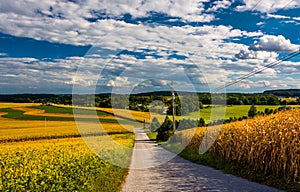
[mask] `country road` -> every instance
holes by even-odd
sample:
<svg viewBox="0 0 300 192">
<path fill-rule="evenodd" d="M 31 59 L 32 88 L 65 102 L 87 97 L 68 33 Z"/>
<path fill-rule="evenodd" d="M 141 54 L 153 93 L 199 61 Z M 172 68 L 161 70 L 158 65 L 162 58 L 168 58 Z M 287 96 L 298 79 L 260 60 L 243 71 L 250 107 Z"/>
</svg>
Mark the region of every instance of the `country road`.
<svg viewBox="0 0 300 192">
<path fill-rule="evenodd" d="M 132 157 L 132 161 L 130 166 L 130 170 L 122 190 L 124 192 L 143 192 L 156 191 L 154 192 L 166 191 L 170 192 L 175 191 L 195 191 L 234 192 L 232 191 L 241 192 L 245 191 L 258 192 L 275 192 L 279 190 L 255 183 L 251 182 L 247 180 L 223 173 L 217 170 L 190 162 L 156 145 L 154 142 L 150 141 L 143 129 L 137 128 L 136 131 L 136 141 Z"/>
</svg>

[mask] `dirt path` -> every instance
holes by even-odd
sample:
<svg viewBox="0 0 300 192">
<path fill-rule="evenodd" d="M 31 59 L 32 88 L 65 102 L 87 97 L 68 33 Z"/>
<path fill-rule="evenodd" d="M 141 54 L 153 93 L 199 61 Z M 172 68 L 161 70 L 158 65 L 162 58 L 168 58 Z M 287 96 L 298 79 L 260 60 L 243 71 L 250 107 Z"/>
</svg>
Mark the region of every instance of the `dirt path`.
<svg viewBox="0 0 300 192">
<path fill-rule="evenodd" d="M 222 192 L 226 191 L 231 192 L 235 191 L 240 192 L 244 191 L 259 192 L 275 192 L 279 190 L 245 180 L 231 175 L 225 174 L 217 170 L 190 162 L 169 152 L 158 146 L 153 142 L 149 141 L 148 137 L 142 129 L 136 129 L 136 143 L 134 148 L 130 170 L 122 190 L 124 192 L 146 192 L 153 191 L 157 192 L 164 191 L 212 191 L 216 192 L 218 191 Z"/>
</svg>

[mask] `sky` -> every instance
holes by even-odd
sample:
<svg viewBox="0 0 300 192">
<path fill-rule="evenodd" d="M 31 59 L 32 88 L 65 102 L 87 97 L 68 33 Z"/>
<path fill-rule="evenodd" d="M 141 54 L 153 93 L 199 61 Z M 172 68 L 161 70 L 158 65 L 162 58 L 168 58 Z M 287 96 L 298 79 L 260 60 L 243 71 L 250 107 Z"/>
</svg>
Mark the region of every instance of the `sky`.
<svg viewBox="0 0 300 192">
<path fill-rule="evenodd" d="M 203 0 L 63 0 L 59 1 L 47 0 L 0 0 L 0 94 L 29 93 L 56 93 L 60 94 L 81 93 L 128 93 L 150 91 L 170 90 L 173 86 L 176 91 L 199 91 L 205 92 L 215 90 L 247 74 L 279 60 L 285 56 L 299 50 L 300 46 L 300 0 L 219 0 L 215 1 Z M 300 88 L 300 55 L 290 59 L 221 90 L 228 92 L 261 92 L 265 90 L 278 89 Z"/>
</svg>

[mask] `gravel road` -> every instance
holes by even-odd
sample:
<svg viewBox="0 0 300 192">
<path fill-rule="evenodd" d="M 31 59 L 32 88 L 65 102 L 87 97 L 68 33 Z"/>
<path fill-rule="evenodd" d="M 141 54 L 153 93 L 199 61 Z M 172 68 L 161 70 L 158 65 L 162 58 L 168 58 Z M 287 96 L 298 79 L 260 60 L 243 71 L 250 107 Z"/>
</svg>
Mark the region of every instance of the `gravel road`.
<svg viewBox="0 0 300 192">
<path fill-rule="evenodd" d="M 136 128 L 136 143 L 133 151 L 132 160 L 130 167 L 130 170 L 122 190 L 124 192 L 148 192 L 153 191 L 158 192 L 163 191 L 167 192 L 180 191 L 190 191 L 231 192 L 244 192 L 248 191 L 255 192 L 277 192 L 278 190 L 240 178 L 227 174 L 225 174 L 217 170 L 190 162 L 158 146 L 153 142 L 150 141 L 143 129 Z"/>
</svg>

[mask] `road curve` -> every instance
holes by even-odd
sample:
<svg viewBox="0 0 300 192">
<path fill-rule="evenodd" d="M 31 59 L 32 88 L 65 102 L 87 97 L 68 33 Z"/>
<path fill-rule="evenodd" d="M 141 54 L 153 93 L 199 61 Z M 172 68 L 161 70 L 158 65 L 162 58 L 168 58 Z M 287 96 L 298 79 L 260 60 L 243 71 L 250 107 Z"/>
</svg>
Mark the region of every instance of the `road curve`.
<svg viewBox="0 0 300 192">
<path fill-rule="evenodd" d="M 259 184 L 231 175 L 223 173 L 217 170 L 190 162 L 158 146 L 153 141 L 152 143 L 142 129 L 136 128 L 136 140 L 129 172 L 122 190 L 124 192 L 148 192 L 153 191 L 158 192 L 163 191 L 167 192 L 180 191 L 198 191 L 221 192 L 276 192 L 280 190 Z"/>
</svg>

